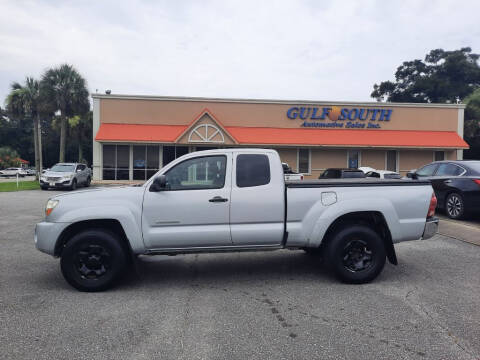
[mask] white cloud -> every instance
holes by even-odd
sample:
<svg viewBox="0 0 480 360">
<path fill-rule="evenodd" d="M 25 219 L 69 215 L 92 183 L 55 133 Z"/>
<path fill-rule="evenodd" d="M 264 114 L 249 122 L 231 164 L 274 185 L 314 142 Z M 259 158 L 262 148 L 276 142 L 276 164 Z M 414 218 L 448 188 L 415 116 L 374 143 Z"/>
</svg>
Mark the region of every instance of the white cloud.
<svg viewBox="0 0 480 360">
<path fill-rule="evenodd" d="M 368 101 L 373 83 L 392 78 L 396 68 L 403 61 L 422 57 L 433 48 L 456 49 L 467 45 L 480 53 L 480 28 L 477 22 L 480 5 L 478 1 L 361 1 L 154 1 L 132 2 L 111 1 L 69 2 L 11 0 L 0 3 L 0 100 L 4 99 L 12 81 L 22 81 L 27 74 L 39 77 L 46 68 L 65 62 L 74 64 L 87 80 L 91 91 L 110 89 L 115 93 L 229 97 Z"/>
</svg>

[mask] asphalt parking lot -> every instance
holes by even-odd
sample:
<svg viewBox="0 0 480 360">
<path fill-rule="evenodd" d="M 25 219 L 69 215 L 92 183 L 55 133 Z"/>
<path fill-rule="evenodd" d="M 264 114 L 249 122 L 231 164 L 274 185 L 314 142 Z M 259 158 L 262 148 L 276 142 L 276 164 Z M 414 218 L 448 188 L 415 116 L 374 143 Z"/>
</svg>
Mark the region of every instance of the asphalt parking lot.
<svg viewBox="0 0 480 360">
<path fill-rule="evenodd" d="M 140 275 L 131 274 L 119 287 L 105 293 L 81 293 L 68 286 L 61 276 L 58 260 L 37 251 L 33 243 L 34 224 L 43 218 L 43 208 L 48 197 L 59 192 L 24 191 L 0 194 L 0 359 L 247 359 L 480 359 L 480 246 L 439 234 L 430 240 L 409 242 L 396 245 L 399 266 L 387 265 L 378 279 L 371 284 L 355 286 L 338 283 L 312 258 L 299 251 L 286 250 L 266 253 L 250 253 L 141 257 Z M 472 235 L 471 227 L 455 224 L 454 232 L 459 237 Z"/>
</svg>

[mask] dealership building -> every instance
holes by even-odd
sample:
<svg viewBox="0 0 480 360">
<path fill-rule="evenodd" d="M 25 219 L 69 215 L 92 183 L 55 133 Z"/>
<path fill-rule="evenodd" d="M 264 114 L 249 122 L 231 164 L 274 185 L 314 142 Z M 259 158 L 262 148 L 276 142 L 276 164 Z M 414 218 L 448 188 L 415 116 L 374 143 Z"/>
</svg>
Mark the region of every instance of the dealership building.
<svg viewBox="0 0 480 360">
<path fill-rule="evenodd" d="M 305 174 L 307 178 L 318 178 L 322 171 L 331 167 L 354 168 L 363 166 L 405 173 L 435 160 L 452 159 L 462 159 L 463 152 L 468 146 L 463 139 L 464 104 L 378 103 L 305 101 L 199 98 L 98 94 L 93 94 L 93 180 L 145 180 L 171 161 L 189 152 L 217 148 L 244 147 L 272 148 L 278 151 L 283 162 L 288 163 L 292 169 Z"/>
</svg>

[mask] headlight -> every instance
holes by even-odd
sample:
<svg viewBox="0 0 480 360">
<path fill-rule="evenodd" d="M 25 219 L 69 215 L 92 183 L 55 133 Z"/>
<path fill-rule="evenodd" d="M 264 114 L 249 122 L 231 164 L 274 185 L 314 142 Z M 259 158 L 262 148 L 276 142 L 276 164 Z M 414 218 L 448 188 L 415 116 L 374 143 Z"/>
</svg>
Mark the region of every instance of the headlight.
<svg viewBox="0 0 480 360">
<path fill-rule="evenodd" d="M 47 204 L 46 205 L 45 212 L 46 216 L 49 216 L 55 207 L 58 205 L 59 201 L 57 200 L 48 200 Z"/>
</svg>

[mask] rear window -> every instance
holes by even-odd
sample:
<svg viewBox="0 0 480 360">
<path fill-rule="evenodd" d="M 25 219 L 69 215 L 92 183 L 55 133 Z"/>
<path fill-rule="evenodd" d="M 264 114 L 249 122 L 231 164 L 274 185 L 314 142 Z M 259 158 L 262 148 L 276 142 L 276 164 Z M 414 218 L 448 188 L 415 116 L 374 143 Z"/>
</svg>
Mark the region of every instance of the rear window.
<svg viewBox="0 0 480 360">
<path fill-rule="evenodd" d="M 371 172 L 367 172 L 365 176 L 368 177 L 376 178 L 380 178 L 380 174 L 376 172 L 370 171 Z"/>
<path fill-rule="evenodd" d="M 322 173 L 321 178 L 339 178 L 340 176 L 340 171 L 331 169 L 327 169 Z"/>
<path fill-rule="evenodd" d="M 343 174 L 343 178 L 364 178 L 365 176 L 365 174 L 361 171 L 344 171 Z"/>
<path fill-rule="evenodd" d="M 465 165 L 467 166 L 475 172 L 480 174 L 480 161 L 474 161 L 476 162 L 470 161 L 469 162 L 465 162 L 464 166 Z"/>
<path fill-rule="evenodd" d="M 387 179 L 401 179 L 401 175 L 399 174 L 389 173 L 391 174 L 384 174 L 384 178 Z"/>
<path fill-rule="evenodd" d="M 249 187 L 265 185 L 270 182 L 270 169 L 268 157 L 266 155 L 254 154 L 242 154 L 237 156 L 236 165 L 236 183 L 238 187 Z"/>
</svg>

